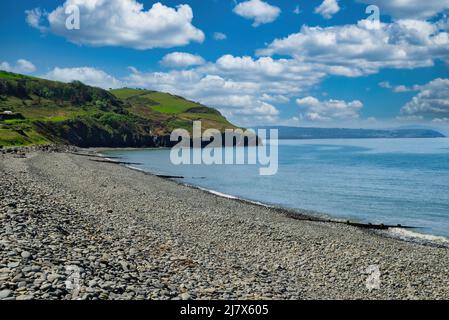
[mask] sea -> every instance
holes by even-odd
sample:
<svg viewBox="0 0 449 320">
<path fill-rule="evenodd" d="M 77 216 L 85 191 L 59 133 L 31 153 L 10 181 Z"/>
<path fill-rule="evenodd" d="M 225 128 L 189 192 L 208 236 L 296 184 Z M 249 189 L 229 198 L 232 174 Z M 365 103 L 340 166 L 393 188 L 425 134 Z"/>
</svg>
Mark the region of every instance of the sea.
<svg viewBox="0 0 449 320">
<path fill-rule="evenodd" d="M 173 176 L 182 176 L 179 182 L 195 186 L 223 196 L 248 200 L 272 206 L 309 211 L 312 215 L 364 223 L 412 226 L 417 228 L 409 230 L 394 229 L 400 235 L 413 235 L 447 242 L 449 238 L 449 138 L 430 138 L 428 139 L 334 139 L 312 140 L 280 140 L 278 148 L 279 165 L 277 175 L 263 176 L 259 174 L 260 165 L 173 165 L 170 160 L 170 149 L 155 149 L 113 150 L 102 152 L 107 157 L 118 157 L 122 161 L 134 163 L 133 167 L 155 174 Z"/>
</svg>

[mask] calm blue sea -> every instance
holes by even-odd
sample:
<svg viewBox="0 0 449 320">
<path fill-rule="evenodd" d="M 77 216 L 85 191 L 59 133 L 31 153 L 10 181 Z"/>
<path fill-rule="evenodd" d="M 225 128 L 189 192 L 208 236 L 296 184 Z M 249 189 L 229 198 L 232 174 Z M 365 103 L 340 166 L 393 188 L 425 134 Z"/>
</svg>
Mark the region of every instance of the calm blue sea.
<svg viewBox="0 0 449 320">
<path fill-rule="evenodd" d="M 181 181 L 200 187 L 241 198 L 284 207 L 311 210 L 332 217 L 362 222 L 410 225 L 422 227 L 418 232 L 449 237 L 449 138 L 441 139 L 356 139 L 322 140 L 282 140 L 279 145 L 279 170 L 276 176 L 260 176 L 258 165 L 185 165 L 175 166 L 170 163 L 170 149 L 150 150 L 117 150 L 105 152 L 106 155 L 120 157 L 126 161 L 143 163 L 135 167 L 157 174 L 178 175 L 187 177 Z"/>
</svg>

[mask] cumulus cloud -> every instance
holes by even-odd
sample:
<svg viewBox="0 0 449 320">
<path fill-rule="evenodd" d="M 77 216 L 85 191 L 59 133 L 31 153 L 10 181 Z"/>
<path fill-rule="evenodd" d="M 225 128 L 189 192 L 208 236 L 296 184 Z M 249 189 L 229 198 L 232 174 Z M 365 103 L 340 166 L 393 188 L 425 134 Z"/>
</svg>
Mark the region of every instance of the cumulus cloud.
<svg viewBox="0 0 449 320">
<path fill-rule="evenodd" d="M 219 32 L 215 32 L 213 36 L 214 40 L 221 41 L 221 40 L 225 40 L 227 39 L 227 35 L 223 33 Z"/>
<path fill-rule="evenodd" d="M 216 65 L 223 70 L 232 71 L 239 70 L 239 71 L 243 70 L 261 72 L 267 75 L 279 75 L 284 69 L 282 62 L 273 60 L 271 57 L 263 57 L 257 60 L 253 60 L 253 58 L 248 56 L 240 57 L 235 57 L 229 54 L 221 57 L 217 60 Z"/>
<path fill-rule="evenodd" d="M 143 5 L 135 0 L 66 0 L 63 5 L 58 7 L 53 11 L 44 16 L 40 9 L 28 10 L 26 20 L 30 26 L 62 36 L 74 43 L 96 46 L 120 46 L 138 49 L 167 48 L 186 45 L 193 41 L 202 42 L 205 37 L 203 32 L 192 25 L 193 13 L 190 5 L 180 5 L 175 8 L 168 7 L 160 3 L 156 3 L 146 12 Z M 66 25 L 67 16 L 66 9 L 75 4 L 79 9 L 81 21 L 80 30 L 67 30 Z M 44 17 L 48 25 L 41 24 Z"/>
<path fill-rule="evenodd" d="M 437 23 L 415 20 L 401 20 L 387 24 L 380 24 L 379 28 L 373 28 L 370 21 L 363 20 L 354 25 L 346 25 L 326 27 L 313 27 L 303 26 L 299 32 L 292 34 L 285 38 L 275 40 L 265 48 L 257 51 L 259 56 L 288 55 L 303 63 L 313 64 L 319 69 L 333 75 L 358 76 L 376 73 L 383 68 L 395 68 L 408 69 L 433 66 L 435 60 L 440 59 L 449 63 L 449 33 L 439 28 Z"/>
<path fill-rule="evenodd" d="M 25 11 L 26 17 L 26 22 L 31 26 L 43 32 L 47 29 L 43 25 L 42 27 L 43 20 L 48 14 L 44 11 L 39 8 L 34 8 L 36 9 L 27 10 Z"/>
<path fill-rule="evenodd" d="M 42 77 L 47 79 L 65 82 L 71 82 L 75 80 L 80 81 L 88 85 L 89 85 L 106 89 L 113 88 L 118 88 L 123 86 L 123 83 L 114 77 L 101 70 L 94 68 L 89 67 L 67 68 L 61 68 L 57 67 L 52 70 Z"/>
<path fill-rule="evenodd" d="M 280 8 L 269 4 L 261 0 L 247 0 L 249 1 L 242 2 L 236 5 L 233 10 L 235 13 L 247 19 L 254 20 L 253 27 L 257 27 L 263 24 L 274 22 L 279 16 L 281 12 Z"/>
<path fill-rule="evenodd" d="M 248 56 L 239 57 L 230 55 L 224 55 L 215 61 L 187 70 L 172 70 L 168 72 L 140 72 L 136 70 L 130 74 L 126 81 L 128 86 L 151 88 L 157 90 L 175 93 L 218 109 L 228 116 L 239 121 L 249 119 L 250 115 L 261 118 L 257 121 L 273 120 L 278 116 L 279 111 L 275 105 L 288 103 L 290 99 L 303 93 L 318 83 L 325 74 L 314 70 L 312 66 L 305 66 L 292 59 L 282 59 L 276 60 L 270 57 L 264 57 L 256 59 Z"/>
<path fill-rule="evenodd" d="M 228 114 L 229 116 L 240 115 L 264 115 L 275 116 L 279 114 L 279 111 L 272 105 L 266 102 L 262 101 L 258 99 L 253 96 L 247 95 L 229 95 L 231 96 L 223 95 L 218 95 L 216 96 L 212 96 L 206 97 L 202 99 L 205 103 L 209 105 L 216 106 L 222 109 L 224 114 Z"/>
<path fill-rule="evenodd" d="M 187 67 L 201 65 L 205 63 L 205 61 L 201 56 L 183 52 L 173 52 L 164 56 L 162 60 L 160 62 L 161 65 L 174 68 Z"/>
<path fill-rule="evenodd" d="M 431 1 L 415 0 L 379 0 L 375 1 L 375 3 L 371 0 L 356 0 L 359 2 L 364 3 L 368 5 L 375 4 L 380 8 L 382 14 L 387 14 L 395 18 L 402 19 L 407 18 L 420 19 L 424 19 L 432 17 L 441 12 L 449 9 L 449 0 L 436 0 Z"/>
<path fill-rule="evenodd" d="M 390 89 L 392 91 L 396 93 L 401 93 L 405 92 L 416 91 L 420 90 L 421 86 L 417 85 L 410 86 L 400 85 L 393 85 L 389 83 L 391 82 L 385 81 L 379 83 L 379 86 L 386 89 Z"/>
<path fill-rule="evenodd" d="M 435 122 L 445 122 L 449 117 L 449 79 L 438 78 L 425 85 L 421 86 L 418 94 L 401 109 L 401 115 L 406 118 L 413 118 L 427 120 L 431 120 Z"/>
<path fill-rule="evenodd" d="M 313 63 L 307 63 L 293 59 L 275 59 L 271 57 L 257 57 L 225 55 L 215 61 L 187 70 L 172 70 L 168 72 L 140 72 L 136 70 L 126 79 L 127 86 L 150 88 L 161 91 L 171 92 L 219 109 L 223 114 L 240 123 L 250 123 L 252 114 L 254 120 L 267 122 L 276 120 L 279 114 L 279 105 L 285 104 L 299 96 L 304 96 L 327 75 L 321 66 Z M 309 105 L 309 112 L 304 112 L 304 118 L 311 119 L 319 119 L 346 117 L 347 119 L 354 118 L 361 103 L 356 101 L 348 102 L 332 100 L 317 103 L 328 108 L 314 109 Z"/>
<path fill-rule="evenodd" d="M 342 100 L 333 100 L 321 101 L 314 97 L 309 96 L 298 100 L 297 98 L 296 103 L 300 108 L 302 117 L 307 120 L 314 121 L 344 120 L 359 118 L 359 110 L 363 107 L 363 103 L 357 100 L 351 102 L 347 102 Z"/>
<path fill-rule="evenodd" d="M 272 95 L 264 93 L 263 93 L 261 97 L 261 100 L 268 102 L 273 103 L 285 104 L 290 102 L 290 100 L 287 96 L 283 95 Z"/>
<path fill-rule="evenodd" d="M 388 89 L 392 89 L 394 87 L 389 83 L 391 82 L 385 81 L 381 82 L 379 84 L 380 87 Z"/>
<path fill-rule="evenodd" d="M 301 13 L 300 6 L 298 5 L 296 5 L 295 9 L 293 11 L 294 14 L 299 15 Z"/>
<path fill-rule="evenodd" d="M 315 9 L 315 13 L 319 14 L 325 18 L 326 19 L 331 19 L 334 15 L 340 11 L 340 8 L 337 0 L 324 0 L 321 5 L 316 8 Z"/>
<path fill-rule="evenodd" d="M 14 65 L 12 65 L 8 62 L 4 62 L 0 63 L 0 70 L 17 73 L 22 73 L 29 74 L 27 73 L 32 73 L 37 70 L 36 69 L 35 65 L 31 62 L 27 60 L 23 59 L 18 59 Z"/>
<path fill-rule="evenodd" d="M 169 72 L 133 73 L 126 79 L 129 86 L 142 87 L 150 88 L 161 91 L 174 93 L 219 109 L 224 115 L 233 118 L 244 115 L 263 116 L 269 115 L 274 116 L 278 115 L 279 111 L 271 104 L 260 97 L 261 93 L 265 88 L 263 83 L 257 83 L 236 79 L 228 78 L 218 72 L 211 74 L 205 71 L 209 68 L 199 68 L 188 70 L 173 70 Z"/>
<path fill-rule="evenodd" d="M 267 93 L 276 94 L 291 94 L 300 92 L 318 83 L 326 74 L 310 64 L 305 64 L 292 59 L 274 59 L 270 57 L 261 57 L 257 59 L 247 56 L 240 57 L 231 55 L 224 55 L 217 60 L 215 64 L 210 64 L 202 68 L 204 72 L 221 74 L 234 79 L 239 79 L 239 81 L 247 81 L 262 86 L 266 86 L 269 88 Z"/>
</svg>

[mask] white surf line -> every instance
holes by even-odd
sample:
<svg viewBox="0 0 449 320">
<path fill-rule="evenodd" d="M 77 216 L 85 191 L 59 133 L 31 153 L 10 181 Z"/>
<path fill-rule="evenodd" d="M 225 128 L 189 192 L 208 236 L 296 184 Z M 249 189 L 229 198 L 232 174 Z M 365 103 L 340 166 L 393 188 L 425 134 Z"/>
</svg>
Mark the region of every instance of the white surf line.
<svg viewBox="0 0 449 320">
<path fill-rule="evenodd" d="M 390 228 L 387 230 L 381 230 L 384 234 L 388 234 L 394 238 L 408 242 L 412 242 L 429 243 L 441 246 L 449 247 L 449 238 L 428 234 L 423 234 L 406 229 L 397 227 L 395 228 Z M 292 210 L 290 209 L 276 206 L 231 195 L 220 192 L 186 183 L 180 183 L 183 185 L 190 187 L 224 198 L 234 200 L 243 201 L 243 202 L 260 206 L 271 209 Z M 304 216 L 309 216 L 312 218 L 324 219 L 320 222 L 337 223 L 347 224 L 345 219 L 335 218 L 328 215 L 316 216 L 310 213 L 297 213 Z"/>
<path fill-rule="evenodd" d="M 421 241 L 434 243 L 442 245 L 447 246 L 449 247 L 449 238 L 443 236 L 439 236 L 435 235 L 421 233 L 405 229 L 397 228 L 391 228 L 387 231 L 392 235 L 401 239 L 408 240 Z"/>
</svg>

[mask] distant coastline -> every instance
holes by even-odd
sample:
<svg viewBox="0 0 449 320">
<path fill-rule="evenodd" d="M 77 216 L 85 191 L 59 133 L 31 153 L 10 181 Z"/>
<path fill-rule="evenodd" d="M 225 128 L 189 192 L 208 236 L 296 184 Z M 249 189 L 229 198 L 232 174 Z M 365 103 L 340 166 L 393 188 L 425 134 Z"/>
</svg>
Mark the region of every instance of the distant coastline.
<svg viewBox="0 0 449 320">
<path fill-rule="evenodd" d="M 265 127 L 260 127 L 260 129 L 278 129 L 279 139 L 359 139 L 382 138 L 442 138 L 446 137 L 445 135 L 436 130 L 430 129 L 388 129 L 390 130 L 382 129 L 361 129 L 339 128 L 300 127 L 269 126 Z"/>
</svg>

